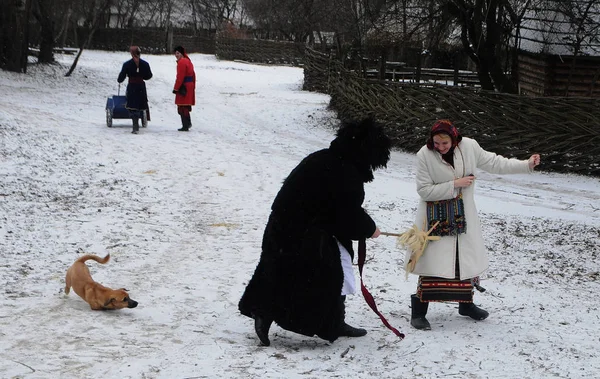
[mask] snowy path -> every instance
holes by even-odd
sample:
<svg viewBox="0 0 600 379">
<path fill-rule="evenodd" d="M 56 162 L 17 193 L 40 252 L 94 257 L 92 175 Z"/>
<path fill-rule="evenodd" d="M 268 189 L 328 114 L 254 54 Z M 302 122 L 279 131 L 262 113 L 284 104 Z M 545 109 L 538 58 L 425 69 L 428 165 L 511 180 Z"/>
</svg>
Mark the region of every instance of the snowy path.
<svg viewBox="0 0 600 379">
<path fill-rule="evenodd" d="M 0 378 L 260 378 L 374 377 L 547 378 L 579 378 L 600 376 L 600 360 L 594 353 L 600 339 L 600 312 L 591 295 L 599 291 L 600 192 L 597 179 L 548 174 L 501 177 L 481 173 L 477 200 L 493 265 L 483 284 L 489 291 L 475 299 L 492 313 L 486 323 L 475 323 L 458 316 L 454 304 L 434 304 L 430 308 L 431 333 L 410 330 L 408 298 L 415 285 L 414 277 L 406 281 L 401 267 L 403 256 L 392 237 L 370 241 L 364 280 L 391 323 L 408 335 L 402 342 L 384 328 L 359 295 L 348 301 L 349 321 L 370 331 L 364 339 L 341 339 L 332 344 L 272 327 L 271 348 L 259 347 L 250 320 L 238 314 L 237 302 L 258 261 L 262 234 L 271 202 L 286 175 L 306 154 L 327 146 L 333 135 L 327 95 L 302 92 L 302 69 L 220 62 L 210 55 L 193 55 L 199 87 L 191 132 L 181 134 L 171 91 L 175 70 L 172 56 L 147 56 L 155 76 L 148 84 L 152 122 L 135 137 L 127 120 L 116 120 L 113 129 L 105 127 L 104 108 L 107 96 L 116 93 L 116 77 L 126 54 L 86 50 L 72 78 L 63 77 L 66 67 L 31 67 L 28 76 L 0 71 L 0 278 L 5 294 L 0 300 Z M 416 204 L 413 155 L 395 152 L 389 166 L 368 186 L 365 206 L 385 231 L 400 231 L 411 225 Z M 78 295 L 63 296 L 65 270 L 83 252 L 113 256 L 107 265 L 89 264 L 94 279 L 110 287 L 125 287 L 140 304 L 137 309 L 94 313 Z M 72 56 L 60 58 L 67 65 Z"/>
</svg>

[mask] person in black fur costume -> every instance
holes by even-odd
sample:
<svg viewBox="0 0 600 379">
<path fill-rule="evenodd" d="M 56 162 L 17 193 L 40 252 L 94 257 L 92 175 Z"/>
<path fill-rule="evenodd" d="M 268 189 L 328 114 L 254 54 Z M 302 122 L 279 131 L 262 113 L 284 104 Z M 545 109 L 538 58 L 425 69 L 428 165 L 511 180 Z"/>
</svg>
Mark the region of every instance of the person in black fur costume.
<svg viewBox="0 0 600 379">
<path fill-rule="evenodd" d="M 268 336 L 269 328 L 274 322 L 284 329 L 308 336 L 316 336 L 332 342 L 341 336 L 359 337 L 366 334 L 366 330 L 350 327 L 344 320 L 344 308 L 345 295 L 356 292 L 356 286 L 351 264 L 354 254 L 352 241 L 378 237 L 380 232 L 373 220 L 362 207 L 364 199 L 364 183 L 374 180 L 373 171 L 386 166 L 390 156 L 391 141 L 385 134 L 381 125 L 370 119 L 359 122 L 348 122 L 341 125 L 329 147 L 311 154 L 304 158 L 285 180 L 271 207 L 271 213 L 264 232 L 260 261 L 239 303 L 239 309 L 242 314 L 254 319 L 255 330 L 262 344 L 266 346 L 270 344 Z"/>
</svg>

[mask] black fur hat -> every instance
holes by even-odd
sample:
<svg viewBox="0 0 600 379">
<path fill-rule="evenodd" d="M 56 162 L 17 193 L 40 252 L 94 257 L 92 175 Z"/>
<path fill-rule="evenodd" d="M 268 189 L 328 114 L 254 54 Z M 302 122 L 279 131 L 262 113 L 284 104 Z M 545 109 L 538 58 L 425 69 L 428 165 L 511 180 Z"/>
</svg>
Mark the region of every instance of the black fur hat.
<svg viewBox="0 0 600 379">
<path fill-rule="evenodd" d="M 383 125 L 378 123 L 371 117 L 358 122 L 352 121 L 343 123 L 336 134 L 337 137 L 331 142 L 330 149 L 338 153 L 345 159 L 351 161 L 364 173 L 366 181 L 370 181 L 374 178 L 372 172 L 379 168 L 385 168 L 390 158 L 391 143 L 391 139 L 385 134 Z"/>
</svg>

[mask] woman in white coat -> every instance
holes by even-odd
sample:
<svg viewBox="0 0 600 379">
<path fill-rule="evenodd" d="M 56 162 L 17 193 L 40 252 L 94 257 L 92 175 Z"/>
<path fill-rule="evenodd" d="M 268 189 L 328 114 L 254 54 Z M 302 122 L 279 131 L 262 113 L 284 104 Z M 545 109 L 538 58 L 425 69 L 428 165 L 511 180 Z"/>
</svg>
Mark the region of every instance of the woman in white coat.
<svg viewBox="0 0 600 379">
<path fill-rule="evenodd" d="M 474 193 L 477 168 L 491 173 L 498 174 L 529 173 L 540 163 L 540 156 L 536 153 L 527 160 L 509 159 L 484 150 L 475 140 L 461 136 L 450 120 L 440 120 L 433 124 L 427 143 L 417 154 L 418 164 L 416 177 L 417 191 L 420 197 L 415 225 L 432 227 L 437 221 L 441 221 L 431 234 L 442 237 L 438 240 L 429 242 L 423 254 L 417 262 L 411 274 L 419 275 L 417 293 L 411 296 L 412 313 L 411 318 L 411 325 L 417 329 L 430 330 L 430 325 L 426 318 L 429 302 L 448 301 L 459 303 L 459 314 L 483 321 L 489 313 L 473 304 L 473 287 L 479 288 L 479 277 L 488 267 L 488 258 L 482 235 L 481 226 L 474 200 Z M 449 206 L 436 208 L 432 202 L 457 198 L 462 192 L 462 202 L 451 202 Z M 449 219 L 444 218 L 444 213 L 452 214 Z M 406 261 L 410 260 L 410 253 L 407 253 Z"/>
</svg>

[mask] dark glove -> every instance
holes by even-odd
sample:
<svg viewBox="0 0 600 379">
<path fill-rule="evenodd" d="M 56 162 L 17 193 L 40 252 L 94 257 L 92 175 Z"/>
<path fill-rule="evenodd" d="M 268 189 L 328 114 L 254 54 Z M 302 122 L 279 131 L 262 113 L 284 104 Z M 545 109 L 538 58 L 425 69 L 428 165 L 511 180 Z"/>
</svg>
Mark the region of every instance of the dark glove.
<svg viewBox="0 0 600 379">
<path fill-rule="evenodd" d="M 177 94 L 177 91 L 175 89 L 171 92 L 174 94 Z"/>
</svg>

